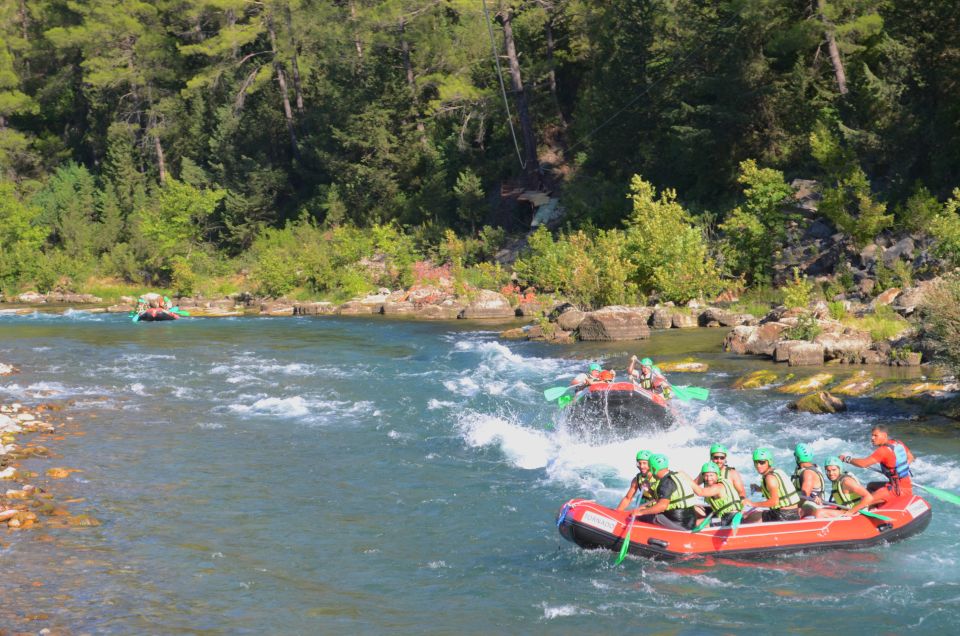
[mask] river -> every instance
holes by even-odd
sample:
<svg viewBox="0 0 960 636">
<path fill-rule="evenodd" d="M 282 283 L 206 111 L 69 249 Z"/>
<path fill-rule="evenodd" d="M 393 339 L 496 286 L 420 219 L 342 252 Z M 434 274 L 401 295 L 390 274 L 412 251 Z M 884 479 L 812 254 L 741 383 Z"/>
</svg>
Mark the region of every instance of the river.
<svg viewBox="0 0 960 636">
<path fill-rule="evenodd" d="M 0 317 L 0 360 L 21 367 L 21 374 L 0 379 L 0 403 L 65 403 L 63 439 L 49 444 L 58 458 L 24 462 L 42 474 L 34 481 L 103 523 L 98 528 L 36 529 L 0 534 L 0 629 L 107 634 L 529 633 L 635 633 L 698 634 L 785 631 L 828 633 L 960 633 L 960 509 L 932 499 L 934 518 L 925 533 L 897 544 L 867 550 L 801 554 L 752 561 L 662 563 L 631 557 L 615 568 L 613 552 L 582 550 L 560 538 L 553 520 L 567 498 L 581 495 L 615 506 L 635 471 L 633 456 L 641 447 L 666 453 L 674 467 L 697 471 L 714 440 L 731 447 L 730 463 L 755 480 L 748 453 L 759 444 L 771 446 L 780 464 L 792 470 L 791 450 L 798 441 L 810 444 L 818 458 L 846 450 L 866 456 L 871 424 L 885 422 L 914 450 L 916 481 L 960 491 L 960 440 L 953 425 L 916 418 L 908 407 L 866 399 L 850 400 L 847 413 L 820 417 L 787 412 L 788 397 L 772 391 L 735 391 L 728 388 L 737 375 L 772 363 L 720 353 L 720 330 L 657 331 L 650 341 L 564 347 L 498 340 L 496 328 L 480 324 L 325 318 L 188 319 L 171 323 L 133 324 L 123 316 L 72 312 Z M 678 420 L 671 428 L 583 438 L 540 395 L 596 359 L 622 370 L 631 352 L 667 361 L 695 353 L 711 365 L 708 373 L 670 376 L 676 381 L 711 388 L 709 401 L 681 404 Z M 41 473 L 53 465 L 82 469 L 55 483 Z"/>
</svg>

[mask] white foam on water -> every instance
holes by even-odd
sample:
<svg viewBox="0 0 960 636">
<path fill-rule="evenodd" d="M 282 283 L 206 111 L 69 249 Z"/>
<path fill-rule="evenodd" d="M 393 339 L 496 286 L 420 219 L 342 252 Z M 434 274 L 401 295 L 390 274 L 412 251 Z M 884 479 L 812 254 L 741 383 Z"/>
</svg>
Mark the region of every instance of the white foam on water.
<svg viewBox="0 0 960 636">
<path fill-rule="evenodd" d="M 458 423 L 465 440 L 470 446 L 477 447 L 497 446 L 512 464 L 520 468 L 532 469 L 545 467 L 550 458 L 552 443 L 545 432 L 529 429 L 494 415 L 472 412 L 468 412 Z"/>
<path fill-rule="evenodd" d="M 309 414 L 309 409 L 305 400 L 299 396 L 295 396 L 288 398 L 269 397 L 258 399 L 252 405 L 237 404 L 233 404 L 228 407 L 233 411 L 242 414 L 260 414 L 286 416 L 303 416 Z"/>
<path fill-rule="evenodd" d="M 462 396 L 469 397 L 476 395 L 480 392 L 480 386 L 475 380 L 468 376 L 456 379 L 444 380 L 442 385 L 449 391 Z"/>
<path fill-rule="evenodd" d="M 457 406 L 456 402 L 439 400 L 432 398 L 428 401 L 427 408 L 430 410 L 436 410 L 444 408 L 454 408 Z"/>
<path fill-rule="evenodd" d="M 432 561 L 427 564 L 428 569 L 444 569 L 450 567 L 442 560 L 437 561 Z"/>
<path fill-rule="evenodd" d="M 146 396 L 145 387 L 142 383 L 135 383 L 129 386 L 129 390 L 131 393 L 142 396 Z"/>
<path fill-rule="evenodd" d="M 558 618 L 574 616 L 582 614 L 591 614 L 592 612 L 588 610 L 582 609 L 574 605 L 548 606 L 550 605 L 542 604 L 544 615 L 543 616 L 545 620 L 552 620 Z"/>
<path fill-rule="evenodd" d="M 197 428 L 208 430 L 217 430 L 225 428 L 224 424 L 217 422 L 200 422 L 196 424 Z"/>
</svg>

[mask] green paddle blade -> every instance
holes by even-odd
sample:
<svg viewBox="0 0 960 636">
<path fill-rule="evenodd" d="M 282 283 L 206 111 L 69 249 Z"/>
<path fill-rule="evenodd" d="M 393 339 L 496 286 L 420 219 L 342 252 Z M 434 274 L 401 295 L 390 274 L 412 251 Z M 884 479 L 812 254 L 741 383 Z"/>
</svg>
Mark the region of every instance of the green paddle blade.
<svg viewBox="0 0 960 636">
<path fill-rule="evenodd" d="M 178 309 L 180 308 L 174 308 L 170 310 L 170 311 L 182 317 L 189 317 L 190 315 L 189 311 Z"/>
<path fill-rule="evenodd" d="M 866 510 L 861 510 L 857 512 L 865 516 L 866 516 L 875 518 L 879 520 L 886 521 L 892 521 L 892 518 Z"/>
<path fill-rule="evenodd" d="M 625 532 L 621 549 L 614 565 L 619 565 L 624 559 L 628 551 L 630 540 L 630 534 L 636 517 L 631 517 L 631 521 L 627 527 Z"/>
<path fill-rule="evenodd" d="M 131 321 L 135 323 L 139 321 L 140 319 L 140 313 L 134 311 L 131 315 Z"/>
<path fill-rule="evenodd" d="M 949 503 L 960 506 L 960 497 L 948 491 L 932 487 L 920 485 L 913 481 L 913 485 L 918 487 L 936 498 Z"/>
<path fill-rule="evenodd" d="M 714 515 L 713 511 L 705 517 L 703 521 L 694 528 L 691 532 L 693 533 L 697 533 L 701 531 L 707 527 L 711 521 L 711 520 Z"/>
<path fill-rule="evenodd" d="M 736 536 L 738 530 L 743 518 L 743 511 L 738 511 L 734 516 L 731 522 L 732 536 Z"/>
<path fill-rule="evenodd" d="M 569 404 L 573 399 L 573 397 L 569 395 L 564 395 L 557 399 L 557 404 L 558 408 L 562 408 Z"/>
<path fill-rule="evenodd" d="M 687 386 L 673 386 L 671 387 L 676 395 L 682 399 L 691 399 L 704 401 L 708 399 L 709 394 L 709 390 L 701 387 Z"/>
<path fill-rule="evenodd" d="M 573 386 L 560 386 L 549 388 L 543 391 L 543 394 L 546 401 L 552 401 L 559 398 L 575 387 Z"/>
</svg>

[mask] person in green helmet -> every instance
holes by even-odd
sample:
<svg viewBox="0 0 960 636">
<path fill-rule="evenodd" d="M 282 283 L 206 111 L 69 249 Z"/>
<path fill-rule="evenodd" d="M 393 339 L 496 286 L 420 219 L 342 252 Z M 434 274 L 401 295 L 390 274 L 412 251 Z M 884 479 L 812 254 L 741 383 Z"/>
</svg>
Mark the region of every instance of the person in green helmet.
<svg viewBox="0 0 960 636">
<path fill-rule="evenodd" d="M 768 448 L 757 448 L 753 454 L 753 459 L 756 470 L 761 475 L 760 490 L 765 499 L 757 502 L 744 499 L 744 506 L 756 508 L 764 508 L 759 519 L 765 522 L 774 521 L 792 521 L 800 519 L 800 496 L 789 476 L 781 469 L 773 467 L 773 453 Z M 755 520 L 755 515 L 751 515 L 750 521 Z"/>
<path fill-rule="evenodd" d="M 639 472 L 631 482 L 630 487 L 618 506 L 617 510 L 625 510 L 630 504 L 639 492 L 643 501 L 648 502 L 656 500 L 657 496 L 656 493 L 658 481 L 650 469 L 649 461 L 653 453 L 647 450 L 640 450 L 636 456 L 636 461 Z"/>
<path fill-rule="evenodd" d="M 727 464 L 727 457 L 728 451 L 724 445 L 719 443 L 715 443 L 710 448 L 710 460 L 717 465 L 720 471 L 719 478 L 729 481 L 736 491 L 741 499 L 747 496 L 741 475 L 738 470 L 732 467 Z M 696 477 L 696 484 L 705 484 L 702 473 Z"/>
<path fill-rule="evenodd" d="M 801 506 L 801 512 L 805 515 L 814 515 L 822 501 L 822 497 L 825 490 L 825 483 L 823 474 L 813 460 L 813 454 L 806 444 L 800 443 L 795 446 L 794 454 L 797 466 L 792 477 L 792 482 L 804 500 Z"/>
<path fill-rule="evenodd" d="M 852 516 L 862 509 L 868 508 L 874 502 L 874 498 L 864 486 L 860 484 L 856 477 L 848 472 L 842 470 L 842 461 L 837 457 L 829 457 L 824 462 L 825 474 L 831 485 L 831 492 L 829 501 L 841 507 L 837 509 L 820 508 L 815 513 L 816 518 L 829 518 L 843 516 Z"/>
<path fill-rule="evenodd" d="M 688 476 L 682 473 L 669 470 L 669 462 L 666 456 L 654 453 L 649 460 L 650 469 L 659 481 L 656 492 L 656 501 L 644 504 L 628 513 L 637 516 L 637 521 L 659 525 L 678 530 L 689 530 L 694 527 L 696 518 L 694 508 L 696 500 L 693 492 L 692 483 Z"/>
<path fill-rule="evenodd" d="M 634 383 L 647 390 L 651 390 L 669 397 L 669 384 L 663 376 L 657 370 L 651 358 L 646 358 L 639 360 L 634 354 L 631 358 L 627 371 L 627 375 Z M 639 362 L 639 368 L 636 367 Z"/>
<path fill-rule="evenodd" d="M 711 461 L 703 464 L 698 479 L 704 486 L 694 482 L 692 487 L 695 494 L 706 499 L 713 512 L 714 518 L 719 520 L 720 524 L 729 525 L 736 513 L 743 509 L 742 497 L 729 479 L 720 476 L 721 470 L 717 464 Z M 703 514 L 696 520 L 698 524 L 707 515 Z"/>
</svg>

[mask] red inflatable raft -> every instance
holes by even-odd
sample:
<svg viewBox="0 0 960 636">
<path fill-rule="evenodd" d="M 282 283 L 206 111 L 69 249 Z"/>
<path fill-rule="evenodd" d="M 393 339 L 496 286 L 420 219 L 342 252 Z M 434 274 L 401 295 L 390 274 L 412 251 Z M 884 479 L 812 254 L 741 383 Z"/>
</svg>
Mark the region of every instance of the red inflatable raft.
<svg viewBox="0 0 960 636">
<path fill-rule="evenodd" d="M 179 315 L 171 311 L 159 308 L 149 308 L 139 313 L 139 321 L 145 321 L 149 322 L 154 321 L 160 321 L 175 320 L 179 318 Z"/>
<path fill-rule="evenodd" d="M 694 533 L 636 521 L 630 532 L 629 553 L 640 556 L 668 559 L 708 556 L 747 556 L 820 549 L 847 549 L 867 547 L 904 538 L 920 532 L 929 524 L 932 514 L 929 504 L 915 494 L 893 498 L 874 512 L 892 518 L 887 521 L 861 515 L 828 519 L 805 518 L 799 521 L 740 524 L 735 537 L 731 528 L 716 526 Z M 556 520 L 561 536 L 585 548 L 603 548 L 619 551 L 629 522 L 626 514 L 585 499 L 571 499 L 562 508 Z"/>
<path fill-rule="evenodd" d="M 604 399 L 610 402 L 624 403 L 642 400 L 664 408 L 668 406 L 668 401 L 660 394 L 642 388 L 629 381 L 622 382 L 602 382 L 592 384 L 577 393 L 575 401 L 586 399 Z"/>
</svg>

